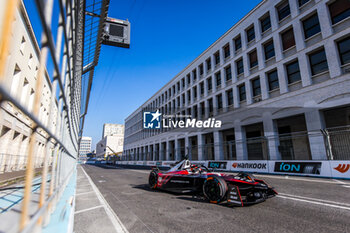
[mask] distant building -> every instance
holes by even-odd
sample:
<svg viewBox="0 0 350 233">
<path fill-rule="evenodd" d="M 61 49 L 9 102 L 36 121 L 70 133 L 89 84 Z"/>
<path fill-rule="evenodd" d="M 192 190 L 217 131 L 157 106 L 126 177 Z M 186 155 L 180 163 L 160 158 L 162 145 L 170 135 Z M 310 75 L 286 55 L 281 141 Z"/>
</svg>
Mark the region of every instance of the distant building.
<svg viewBox="0 0 350 233">
<path fill-rule="evenodd" d="M 120 135 L 124 135 L 124 125 L 120 124 L 104 124 L 103 129 L 103 133 L 102 138 L 105 138 L 107 136 Z"/>
<path fill-rule="evenodd" d="M 101 140 L 97 143 L 96 148 L 96 157 L 103 157 L 116 153 L 120 153 L 123 151 L 124 137 L 124 125 L 118 124 L 104 124 L 103 131 L 103 136 Z"/>
<path fill-rule="evenodd" d="M 85 137 L 83 136 L 80 142 L 79 149 L 79 157 L 86 157 L 88 153 L 92 152 L 91 151 L 92 139 L 91 137 Z"/>
</svg>

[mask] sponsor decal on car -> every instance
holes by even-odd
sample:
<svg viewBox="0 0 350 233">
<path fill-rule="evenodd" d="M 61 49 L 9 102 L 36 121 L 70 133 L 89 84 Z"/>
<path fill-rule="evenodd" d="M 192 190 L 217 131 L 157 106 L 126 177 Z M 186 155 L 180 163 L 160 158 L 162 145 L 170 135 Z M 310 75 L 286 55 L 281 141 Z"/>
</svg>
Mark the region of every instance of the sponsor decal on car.
<svg viewBox="0 0 350 233">
<path fill-rule="evenodd" d="M 321 173 L 321 169 L 322 163 L 320 162 L 275 162 L 275 166 L 274 171 L 277 172 L 297 173 L 304 174 L 315 174 L 319 175 Z"/>
<path fill-rule="evenodd" d="M 175 183 L 191 183 L 189 181 L 181 180 L 170 180 L 170 182 Z"/>
<path fill-rule="evenodd" d="M 334 169 L 341 173 L 347 173 L 345 172 L 349 171 L 350 167 L 350 164 L 338 164 L 338 166 L 333 168 Z"/>
<path fill-rule="evenodd" d="M 210 161 L 208 164 L 208 168 L 222 169 L 226 169 L 227 165 L 227 162 L 217 161 Z"/>
</svg>

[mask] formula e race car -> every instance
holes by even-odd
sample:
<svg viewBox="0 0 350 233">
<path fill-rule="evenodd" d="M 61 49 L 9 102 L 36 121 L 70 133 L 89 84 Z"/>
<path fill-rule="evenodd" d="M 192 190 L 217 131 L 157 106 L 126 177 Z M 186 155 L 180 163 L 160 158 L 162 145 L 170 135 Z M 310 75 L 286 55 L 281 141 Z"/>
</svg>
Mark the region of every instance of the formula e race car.
<svg viewBox="0 0 350 233">
<path fill-rule="evenodd" d="M 193 164 L 186 158 L 174 166 L 169 170 L 165 172 L 160 171 L 157 167 L 153 168 L 149 176 L 149 186 L 153 189 L 159 189 L 177 193 L 196 193 L 206 198 L 210 203 L 226 203 L 233 206 L 244 206 L 259 203 L 264 201 L 268 198 L 272 197 L 278 194 L 275 190 L 262 180 L 254 178 L 251 174 L 243 173 L 241 172 L 237 174 L 221 173 L 214 172 L 203 165 L 199 164 Z"/>
</svg>

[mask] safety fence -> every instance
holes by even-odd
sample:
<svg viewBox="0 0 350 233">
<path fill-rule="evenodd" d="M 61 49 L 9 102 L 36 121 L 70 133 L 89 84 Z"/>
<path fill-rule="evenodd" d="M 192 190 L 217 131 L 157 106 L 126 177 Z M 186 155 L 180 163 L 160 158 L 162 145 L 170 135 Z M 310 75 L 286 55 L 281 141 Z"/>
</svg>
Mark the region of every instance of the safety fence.
<svg viewBox="0 0 350 233">
<path fill-rule="evenodd" d="M 84 104 L 83 112 L 88 108 L 88 98 L 82 98 L 82 90 L 89 95 L 90 89 L 83 90 L 81 80 L 83 72 L 84 24 L 85 3 L 91 6 L 87 1 L 63 0 L 29 1 L 36 8 L 28 14 L 24 3 L 20 0 L 1 1 L 0 8 L 0 145 L 0 173 L 8 173 L 25 169 L 25 179 L 21 202 L 15 212 L 8 211 L 1 214 L 0 219 L 1 223 L 0 232 L 38 232 L 49 223 L 51 214 L 55 211 L 56 205 L 61 199 L 67 185 L 74 180 L 79 141 L 82 134 L 82 123 L 85 116 L 79 115 Z M 32 193 L 35 172 L 35 168 L 41 168 L 40 177 L 40 188 L 37 193 Z M 95 14 L 101 16 L 103 22 L 106 13 L 101 11 L 101 4 L 105 8 L 107 1 L 98 1 L 96 8 L 94 3 Z M 90 50 L 90 54 L 99 54 L 100 44 L 100 39 L 96 39 L 95 43 Z M 28 15 L 38 19 L 32 23 Z M 72 205 L 71 201 L 63 200 L 66 205 Z M 90 69 L 86 74 L 93 73 L 93 69 Z M 103 23 L 97 25 L 99 31 Z M 97 37 L 96 27 L 91 27 L 95 32 Z"/>
</svg>

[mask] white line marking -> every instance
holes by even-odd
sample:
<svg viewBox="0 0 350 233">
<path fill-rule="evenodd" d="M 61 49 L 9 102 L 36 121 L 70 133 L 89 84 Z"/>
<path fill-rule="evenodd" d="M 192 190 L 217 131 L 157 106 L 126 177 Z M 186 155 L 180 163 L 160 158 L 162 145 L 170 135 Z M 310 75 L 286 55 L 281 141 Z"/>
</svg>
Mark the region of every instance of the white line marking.
<svg viewBox="0 0 350 233">
<path fill-rule="evenodd" d="M 85 195 L 85 194 L 94 193 L 94 191 L 89 191 L 87 192 L 77 193 L 76 196 Z"/>
<path fill-rule="evenodd" d="M 332 179 L 338 183 L 343 184 L 347 184 L 344 182 L 336 179 Z"/>
<path fill-rule="evenodd" d="M 96 186 L 93 182 L 89 175 L 87 174 L 83 167 L 80 166 L 80 167 L 86 176 L 88 180 L 96 194 L 100 202 L 103 206 L 116 231 L 118 232 L 122 232 L 129 233 L 128 231 L 115 213 L 109 205 Z"/>
<path fill-rule="evenodd" d="M 277 196 L 277 197 L 284 198 L 284 199 L 288 199 L 297 201 L 309 203 L 318 205 L 322 205 L 324 206 L 336 208 L 348 210 L 350 211 L 350 207 L 341 206 L 330 204 L 319 202 L 307 200 L 295 198 L 286 196 L 278 195 Z"/>
<path fill-rule="evenodd" d="M 102 205 L 98 205 L 100 206 L 97 206 L 89 208 L 83 209 L 84 210 L 75 211 L 75 214 L 77 214 L 88 211 L 103 207 L 105 206 Z"/>
<path fill-rule="evenodd" d="M 134 214 L 137 219 L 151 232 L 154 233 L 154 231 L 153 231 L 139 218 L 135 213 L 131 211 L 129 207 L 116 196 L 115 197 L 114 193 L 110 192 L 111 195 L 118 201 L 123 205 L 133 214 Z"/>
<path fill-rule="evenodd" d="M 350 188 L 350 185 L 343 185 L 343 187 L 348 188 Z"/>
<path fill-rule="evenodd" d="M 344 203 L 336 202 L 328 200 L 319 199 L 310 197 L 300 196 L 294 195 L 283 193 L 279 193 L 279 195 L 291 197 L 296 198 L 304 199 L 308 200 L 317 201 L 323 203 L 323 202 L 326 203 L 338 205 L 342 206 L 346 206 L 350 207 L 350 203 Z"/>
<path fill-rule="evenodd" d="M 262 175 L 258 174 L 254 174 L 254 176 L 259 177 L 264 177 L 276 179 L 291 180 L 303 181 L 310 182 L 323 183 L 327 183 L 336 184 L 336 182 L 334 182 L 326 180 L 320 180 L 308 179 L 287 177 L 289 178 L 277 176 Z"/>
</svg>

